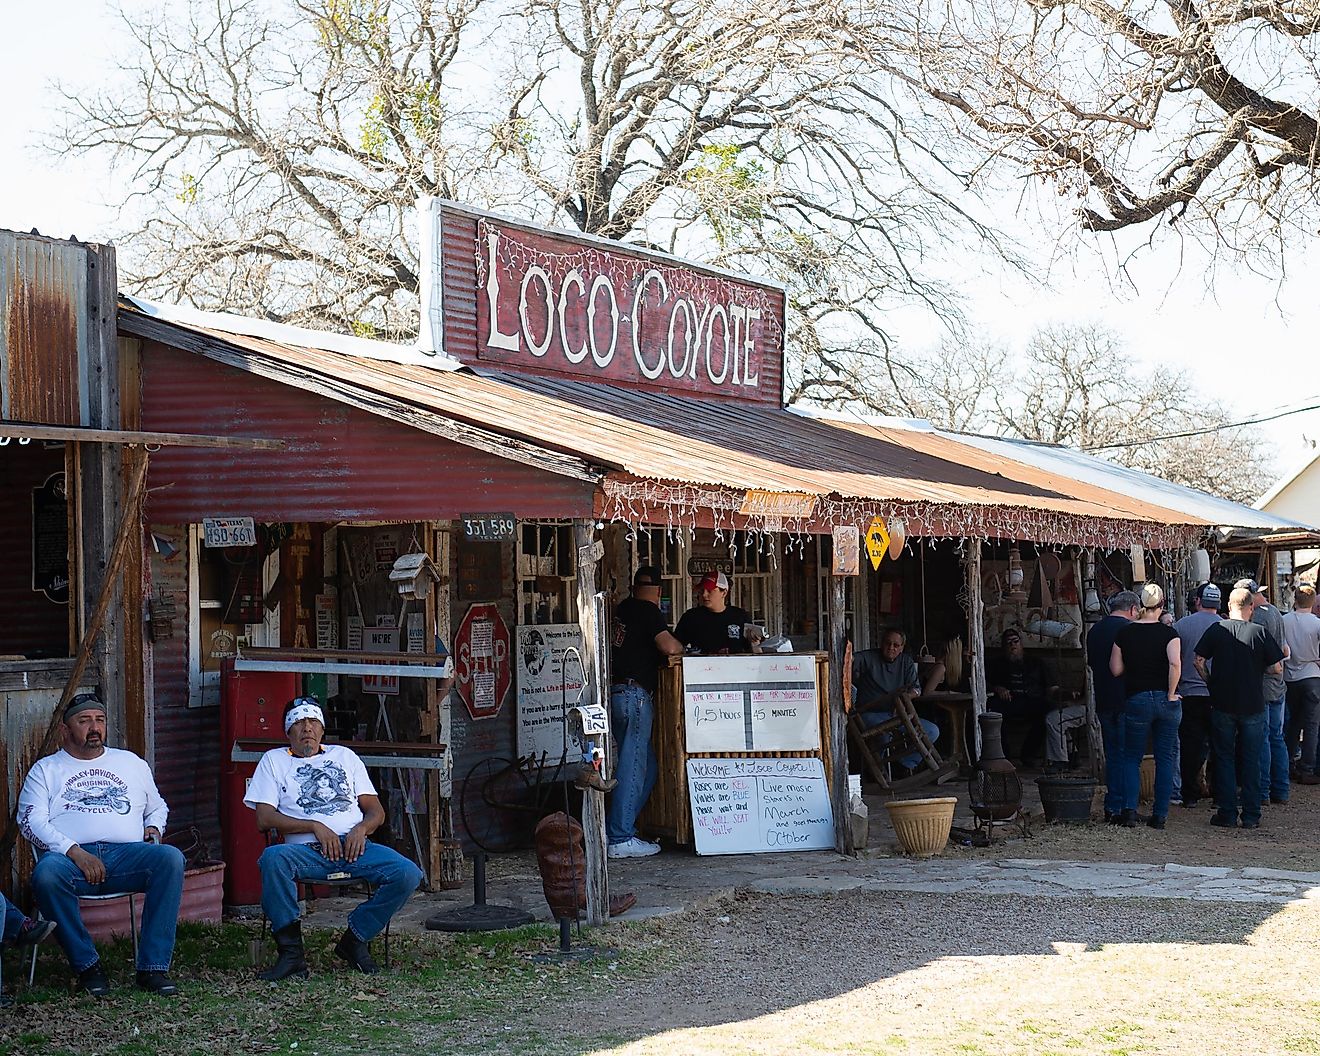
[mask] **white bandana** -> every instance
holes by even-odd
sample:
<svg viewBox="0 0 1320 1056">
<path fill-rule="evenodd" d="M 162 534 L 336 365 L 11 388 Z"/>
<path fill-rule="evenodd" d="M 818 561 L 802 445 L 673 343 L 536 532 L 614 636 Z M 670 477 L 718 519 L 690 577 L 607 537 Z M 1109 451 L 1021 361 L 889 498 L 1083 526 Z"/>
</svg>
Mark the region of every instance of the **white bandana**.
<svg viewBox="0 0 1320 1056">
<path fill-rule="evenodd" d="M 284 728 L 286 735 L 294 724 L 301 720 L 310 718 L 319 721 L 324 728 L 325 723 L 322 709 L 314 703 L 301 703 L 289 711 L 284 718 Z"/>
</svg>

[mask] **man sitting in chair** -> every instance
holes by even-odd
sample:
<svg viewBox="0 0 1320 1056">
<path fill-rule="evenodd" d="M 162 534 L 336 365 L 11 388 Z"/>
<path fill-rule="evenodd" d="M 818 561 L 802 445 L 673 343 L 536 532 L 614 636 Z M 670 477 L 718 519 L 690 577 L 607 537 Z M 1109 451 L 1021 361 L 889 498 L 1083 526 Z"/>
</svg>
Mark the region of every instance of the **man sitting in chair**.
<svg viewBox="0 0 1320 1056">
<path fill-rule="evenodd" d="M 901 701 L 909 706 L 922 692 L 916 662 L 905 651 L 906 635 L 900 628 L 890 627 L 883 631 L 880 648 L 863 650 L 854 655 L 852 677 L 854 697 L 853 707 L 863 725 L 869 728 L 880 725 L 893 717 L 896 704 Z M 912 770 L 920 765 L 923 757 L 915 750 L 899 760 L 900 765 Z M 925 719 L 919 719 L 929 741 L 934 744 L 940 733 L 937 724 Z M 942 663 L 928 676 L 925 691 L 929 692 L 943 676 Z"/>
<path fill-rule="evenodd" d="M 308 975 L 298 909 L 297 883 L 351 878 L 366 881 L 374 888 L 370 897 L 353 910 L 334 952 L 360 973 L 373 974 L 379 971 L 367 946 L 406 902 L 424 877 L 418 866 L 391 849 L 367 839 L 385 820 L 383 808 L 363 763 L 353 751 L 341 745 L 323 745 L 324 715 L 314 698 L 296 698 L 285 708 L 284 723 L 290 747 L 270 750 L 260 759 L 243 803 L 256 811 L 256 822 L 263 831 L 275 830 L 286 841 L 266 848 L 258 862 L 262 878 L 262 907 L 271 924 L 279 955 L 274 965 L 257 976 L 267 982 Z"/>
<path fill-rule="evenodd" d="M 29 772 L 20 794 L 18 820 L 23 834 L 40 855 L 33 872 L 33 887 L 41 915 L 58 925 L 56 934 L 82 989 L 99 998 L 110 990 L 95 947 L 80 916 L 78 897 L 144 892 L 136 965 L 138 988 L 169 997 L 178 992 L 169 975 L 186 861 L 179 849 L 159 843 L 168 813 L 147 763 L 135 754 L 106 746 L 107 717 L 104 705 L 93 692 L 74 696 L 63 712 L 62 749 L 37 761 Z"/>
</svg>

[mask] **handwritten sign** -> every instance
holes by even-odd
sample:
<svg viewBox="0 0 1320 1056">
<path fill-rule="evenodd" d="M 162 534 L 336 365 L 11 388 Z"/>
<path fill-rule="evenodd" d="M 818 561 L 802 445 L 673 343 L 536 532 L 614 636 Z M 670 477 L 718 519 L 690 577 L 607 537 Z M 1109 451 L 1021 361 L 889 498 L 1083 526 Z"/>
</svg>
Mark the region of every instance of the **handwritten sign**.
<svg viewBox="0 0 1320 1056">
<path fill-rule="evenodd" d="M 822 761 L 818 758 L 709 758 L 687 760 L 687 775 L 696 851 L 701 855 L 832 849 L 834 845 L 833 817 Z"/>
<path fill-rule="evenodd" d="M 393 626 L 364 627 L 365 638 L 364 643 L 365 651 L 376 653 L 398 653 L 398 629 Z M 399 695 L 399 676 L 387 676 L 365 675 L 362 679 L 362 692 L 367 694 Z"/>
<path fill-rule="evenodd" d="M 566 746 L 570 755 L 577 750 L 577 740 L 571 734 L 565 739 L 563 716 L 565 702 L 571 705 L 577 702 L 582 692 L 583 681 L 581 664 L 575 659 L 570 659 L 566 674 L 564 666 L 565 649 L 574 648 L 581 652 L 583 645 L 581 625 L 575 624 L 520 626 L 516 629 L 517 743 L 518 755 L 545 754 L 552 765 L 562 757 Z"/>
<path fill-rule="evenodd" d="M 788 654 L 687 657 L 683 658 L 685 739 L 688 753 L 743 751 L 783 751 L 814 750 L 820 747 L 815 657 Z"/>
</svg>

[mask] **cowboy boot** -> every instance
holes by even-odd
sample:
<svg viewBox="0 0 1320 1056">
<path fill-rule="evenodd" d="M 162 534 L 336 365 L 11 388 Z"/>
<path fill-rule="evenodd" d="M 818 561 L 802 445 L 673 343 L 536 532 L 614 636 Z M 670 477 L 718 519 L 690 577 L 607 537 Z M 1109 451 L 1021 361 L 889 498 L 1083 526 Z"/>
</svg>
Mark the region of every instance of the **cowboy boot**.
<svg viewBox="0 0 1320 1056">
<path fill-rule="evenodd" d="M 346 929 L 343 935 L 333 950 L 335 954 L 346 961 L 351 967 L 363 974 L 370 975 L 379 973 L 380 969 L 371 956 L 368 944 L 356 936 L 350 929 Z"/>
<path fill-rule="evenodd" d="M 300 921 L 296 920 L 273 933 L 277 948 L 277 959 L 271 967 L 257 974 L 258 979 L 271 982 L 282 980 L 291 976 L 306 978 L 309 974 L 302 938 Z"/>
</svg>

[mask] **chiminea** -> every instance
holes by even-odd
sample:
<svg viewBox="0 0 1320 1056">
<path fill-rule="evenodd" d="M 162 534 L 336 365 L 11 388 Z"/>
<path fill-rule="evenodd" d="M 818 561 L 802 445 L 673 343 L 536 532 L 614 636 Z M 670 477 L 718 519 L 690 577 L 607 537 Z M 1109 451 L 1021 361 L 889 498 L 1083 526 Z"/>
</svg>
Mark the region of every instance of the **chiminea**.
<svg viewBox="0 0 1320 1056">
<path fill-rule="evenodd" d="M 1020 810 L 1022 798 L 1022 785 L 1013 765 L 1004 754 L 1002 743 L 1002 714 L 987 711 L 979 717 L 982 741 L 982 750 L 969 784 L 970 810 L 984 823 L 1013 819 Z"/>
</svg>

